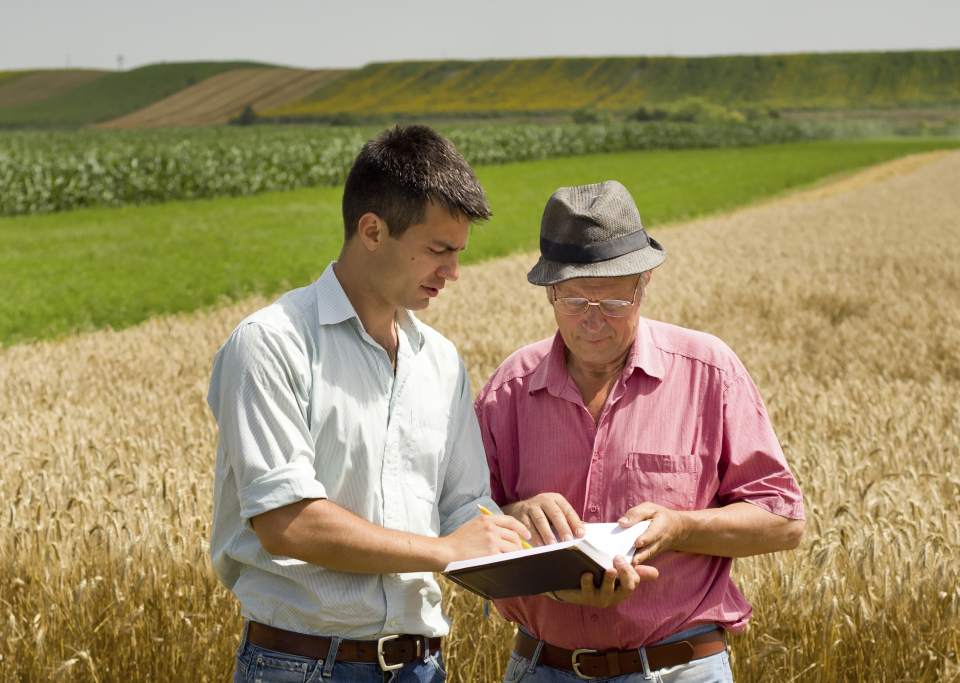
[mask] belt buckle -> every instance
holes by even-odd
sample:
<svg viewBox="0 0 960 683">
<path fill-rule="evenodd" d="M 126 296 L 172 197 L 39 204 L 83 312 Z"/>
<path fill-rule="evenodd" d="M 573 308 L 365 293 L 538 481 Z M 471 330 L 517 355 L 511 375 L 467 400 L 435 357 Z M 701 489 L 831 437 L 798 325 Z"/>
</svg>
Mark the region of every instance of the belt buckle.
<svg viewBox="0 0 960 683">
<path fill-rule="evenodd" d="M 594 654 L 598 652 L 597 650 L 589 649 L 578 649 L 572 652 L 571 660 L 572 666 L 575 673 L 581 680 L 592 680 L 596 678 L 584 675 L 580 672 L 578 658 L 582 654 L 588 654 L 586 653 Z"/>
<path fill-rule="evenodd" d="M 400 637 L 397 633 L 393 635 L 384 636 L 378 639 L 377 644 L 377 652 L 380 668 L 385 672 L 398 669 L 403 667 L 403 662 L 393 665 L 389 665 L 384 661 L 383 644 L 387 641 L 394 640 Z"/>
</svg>

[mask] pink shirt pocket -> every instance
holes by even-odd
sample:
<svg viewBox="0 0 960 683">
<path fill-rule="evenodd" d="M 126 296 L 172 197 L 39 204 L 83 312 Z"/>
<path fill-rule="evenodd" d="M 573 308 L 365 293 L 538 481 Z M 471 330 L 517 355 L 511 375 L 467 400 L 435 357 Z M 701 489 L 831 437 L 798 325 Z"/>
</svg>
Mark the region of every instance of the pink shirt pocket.
<svg viewBox="0 0 960 683">
<path fill-rule="evenodd" d="M 628 488 L 623 493 L 623 497 L 631 508 L 645 502 L 651 502 L 673 510 L 693 510 L 699 483 L 701 467 L 701 457 L 693 455 L 674 455 L 634 452 L 627 455 L 625 463 L 626 475 L 622 484 Z"/>
</svg>

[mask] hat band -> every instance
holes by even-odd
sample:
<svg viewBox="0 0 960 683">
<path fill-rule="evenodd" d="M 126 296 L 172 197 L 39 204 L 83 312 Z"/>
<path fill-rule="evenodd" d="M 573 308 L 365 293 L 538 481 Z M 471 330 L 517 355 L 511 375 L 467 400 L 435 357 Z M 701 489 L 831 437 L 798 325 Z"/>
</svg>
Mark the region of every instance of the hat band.
<svg viewBox="0 0 960 683">
<path fill-rule="evenodd" d="M 548 260 L 561 263 L 590 263 L 612 259 L 638 250 L 648 246 L 650 242 L 646 233 L 642 229 L 614 239 L 587 245 L 564 244 L 551 241 L 541 236 L 540 241 L 540 248 L 542 256 Z"/>
</svg>

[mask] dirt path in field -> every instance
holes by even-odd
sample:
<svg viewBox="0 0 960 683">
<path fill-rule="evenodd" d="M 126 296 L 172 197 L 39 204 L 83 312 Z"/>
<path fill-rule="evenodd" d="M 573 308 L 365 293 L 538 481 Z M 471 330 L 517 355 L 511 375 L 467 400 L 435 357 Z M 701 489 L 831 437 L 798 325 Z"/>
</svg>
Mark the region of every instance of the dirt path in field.
<svg viewBox="0 0 960 683">
<path fill-rule="evenodd" d="M 46 71 L 31 72 L 0 82 L 0 109 L 45 99 L 83 85 L 111 72 L 98 70 L 52 70 Z"/>
<path fill-rule="evenodd" d="M 346 72 L 339 70 L 254 69 L 238 69 L 214 76 L 136 112 L 95 126 L 94 128 L 115 129 L 196 126 L 224 124 L 241 113 L 250 104 L 256 112 L 294 101 L 333 81 Z"/>
</svg>

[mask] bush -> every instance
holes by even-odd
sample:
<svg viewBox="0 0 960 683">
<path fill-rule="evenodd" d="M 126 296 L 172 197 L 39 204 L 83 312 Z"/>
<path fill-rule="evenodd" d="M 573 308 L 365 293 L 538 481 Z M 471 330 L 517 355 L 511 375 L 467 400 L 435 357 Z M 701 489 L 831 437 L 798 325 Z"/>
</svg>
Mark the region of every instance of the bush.
<svg viewBox="0 0 960 683">
<path fill-rule="evenodd" d="M 666 120 L 668 116 L 668 112 L 665 108 L 655 107 L 650 108 L 642 106 L 626 118 L 629 120 L 641 122 L 656 121 Z"/>
<path fill-rule="evenodd" d="M 329 125 L 334 126 L 358 126 L 364 123 L 363 119 L 360 115 L 350 112 L 338 112 L 330 117 L 329 121 Z"/>
<path fill-rule="evenodd" d="M 244 126 L 252 125 L 256 123 L 258 118 L 251 105 L 248 104 L 241 114 L 235 120 L 237 125 Z"/>
<path fill-rule="evenodd" d="M 700 97 L 687 97 L 673 104 L 668 110 L 668 120 L 678 122 L 701 123 L 734 122 L 741 122 L 747 119 L 739 112 L 731 111 L 720 105 L 713 104 Z"/>
<path fill-rule="evenodd" d="M 602 124 L 611 122 L 611 118 L 609 114 L 590 107 L 584 107 L 574 111 L 571 115 L 572 121 L 576 124 L 582 125 L 591 124 Z"/>
</svg>

